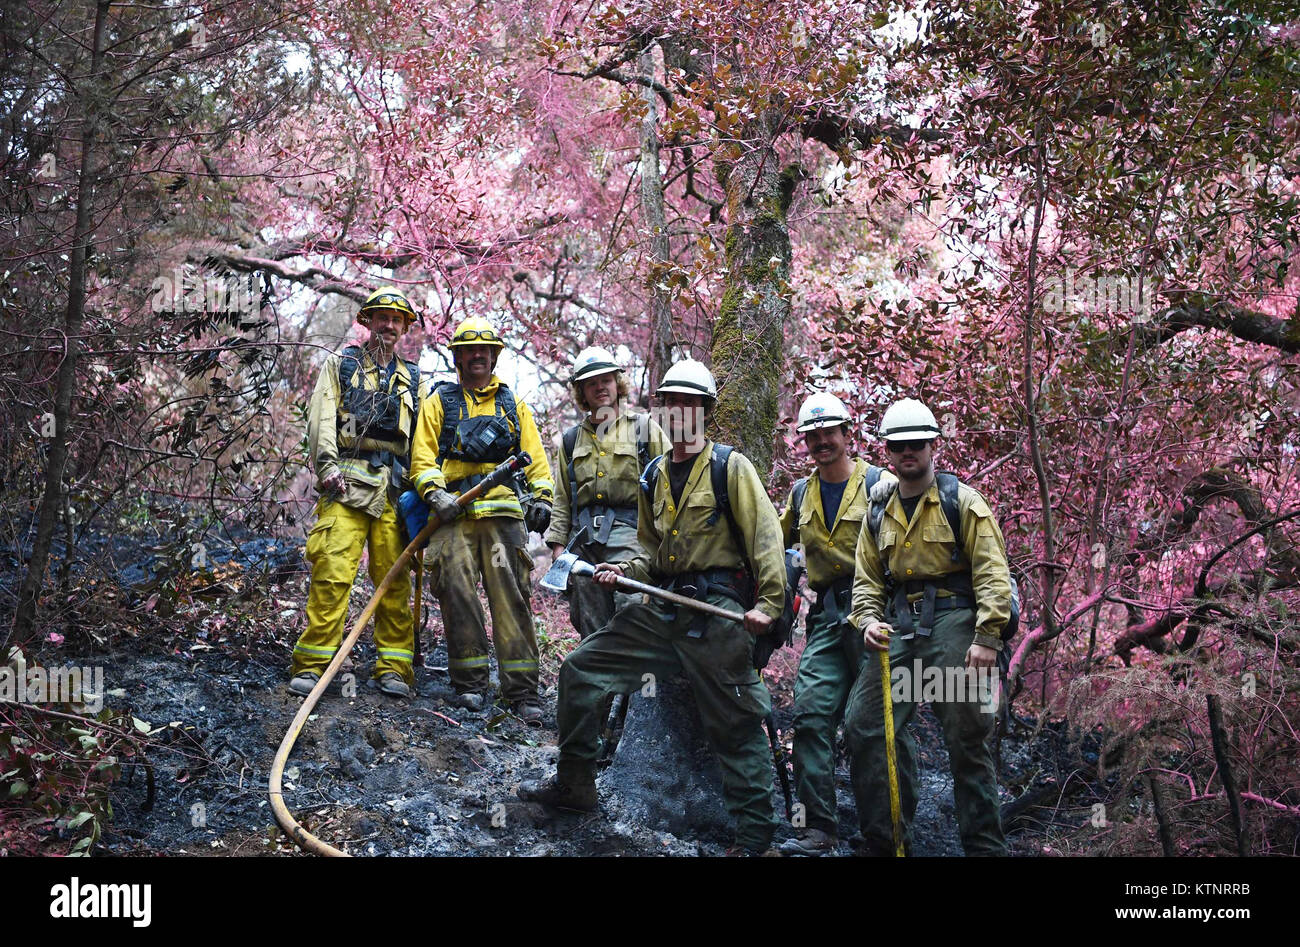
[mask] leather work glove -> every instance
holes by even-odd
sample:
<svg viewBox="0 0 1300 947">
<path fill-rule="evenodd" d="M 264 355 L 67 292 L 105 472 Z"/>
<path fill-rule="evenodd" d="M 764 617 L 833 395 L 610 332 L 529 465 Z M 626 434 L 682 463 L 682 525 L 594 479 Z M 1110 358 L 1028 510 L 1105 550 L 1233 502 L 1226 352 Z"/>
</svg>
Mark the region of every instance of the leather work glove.
<svg viewBox="0 0 1300 947">
<path fill-rule="evenodd" d="M 891 475 L 886 474 L 882 476 L 870 490 L 870 497 L 873 502 L 878 503 L 884 503 L 888 501 L 891 495 L 897 486 L 898 480 Z"/>
<path fill-rule="evenodd" d="M 444 522 L 450 521 L 460 514 L 461 509 L 456 500 L 456 496 L 445 490 L 437 489 L 430 494 L 426 501 L 437 517 Z"/>
<path fill-rule="evenodd" d="M 525 524 L 529 531 L 544 534 L 550 524 L 552 507 L 550 503 L 544 500 L 536 500 L 529 504 L 524 514 Z"/>
</svg>

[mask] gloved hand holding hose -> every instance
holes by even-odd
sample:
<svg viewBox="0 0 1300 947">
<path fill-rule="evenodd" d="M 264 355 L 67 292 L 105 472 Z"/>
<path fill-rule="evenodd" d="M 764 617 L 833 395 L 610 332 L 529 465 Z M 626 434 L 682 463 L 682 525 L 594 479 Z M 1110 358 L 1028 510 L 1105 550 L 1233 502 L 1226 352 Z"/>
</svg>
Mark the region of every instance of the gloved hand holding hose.
<svg viewBox="0 0 1300 947">
<path fill-rule="evenodd" d="M 455 518 L 459 512 L 459 507 L 456 496 L 444 489 L 435 489 L 426 497 L 426 502 L 440 521 L 449 521 Z"/>
</svg>

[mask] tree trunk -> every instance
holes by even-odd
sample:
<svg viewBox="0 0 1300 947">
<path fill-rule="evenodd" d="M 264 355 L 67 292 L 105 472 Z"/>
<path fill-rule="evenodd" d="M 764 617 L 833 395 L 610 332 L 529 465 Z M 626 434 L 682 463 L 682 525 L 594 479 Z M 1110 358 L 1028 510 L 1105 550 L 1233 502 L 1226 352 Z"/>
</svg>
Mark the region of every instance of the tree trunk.
<svg viewBox="0 0 1300 947">
<path fill-rule="evenodd" d="M 773 435 L 778 419 L 778 391 L 783 362 L 783 329 L 790 310 L 789 281 L 791 250 L 786 217 L 798 173 L 796 168 L 780 170 L 772 143 L 777 127 L 775 119 L 768 119 L 759 130 L 750 129 L 751 150 L 718 166 L 718 178 L 726 190 L 728 210 L 725 290 L 712 344 L 713 367 L 721 390 L 717 412 L 721 439 L 738 447 L 766 479 L 773 459 Z M 692 693 L 684 680 L 660 683 L 656 698 L 634 697 L 614 761 L 602 778 L 624 819 L 679 835 L 725 839 L 733 828 L 721 797 L 721 781 L 717 763 L 704 738 Z M 643 125 L 643 172 L 647 165 Z"/>
<path fill-rule="evenodd" d="M 705 741 L 694 697 L 684 676 L 672 680 L 659 682 L 652 698 L 638 693 L 631 696 L 624 732 L 612 762 L 600 778 L 602 787 L 610 791 L 610 807 L 618 819 L 680 836 L 711 838 L 726 843 L 735 831 L 723 800 L 719 764 Z"/>
<path fill-rule="evenodd" d="M 71 402 L 77 373 L 79 342 L 84 315 L 87 260 L 94 227 L 92 210 L 94 185 L 93 160 L 100 113 L 99 97 L 103 91 L 102 77 L 104 34 L 110 0 L 97 2 L 92 51 L 91 86 L 85 97 L 86 113 L 81 143 L 76 215 L 69 271 L 69 294 L 61 331 L 64 349 L 58 372 L 54 408 L 55 431 L 48 454 L 43 497 L 39 508 L 36 533 L 26 574 L 20 588 L 12 631 L 14 639 L 21 644 L 32 632 L 53 536 L 62 507 L 63 477 L 69 453 Z M 9 640 L 7 635 L 0 643 L 0 648 Z"/>
<path fill-rule="evenodd" d="M 672 361 L 671 350 L 673 338 L 671 305 L 664 281 L 670 262 L 670 251 L 659 162 L 658 111 L 657 93 L 651 88 L 642 86 L 641 93 L 647 109 L 641 123 L 640 192 L 642 215 L 648 232 L 650 264 L 647 276 L 647 285 L 649 293 L 650 345 L 647 361 L 647 384 L 649 392 L 654 392 Z M 641 74 L 652 79 L 655 74 L 655 46 L 651 43 L 640 54 L 637 61 Z"/>
<path fill-rule="evenodd" d="M 785 321 L 789 315 L 791 248 L 786 216 L 800 171 L 796 165 L 781 170 L 773 143 L 779 128 L 779 118 L 771 113 L 748 128 L 742 153 L 731 158 L 716 157 L 716 172 L 726 194 L 728 225 L 725 241 L 726 281 L 712 343 L 713 370 L 721 388 L 716 417 L 721 439 L 737 446 L 766 479 L 773 460 L 773 435 L 779 417 L 778 396 L 783 359 Z"/>
</svg>

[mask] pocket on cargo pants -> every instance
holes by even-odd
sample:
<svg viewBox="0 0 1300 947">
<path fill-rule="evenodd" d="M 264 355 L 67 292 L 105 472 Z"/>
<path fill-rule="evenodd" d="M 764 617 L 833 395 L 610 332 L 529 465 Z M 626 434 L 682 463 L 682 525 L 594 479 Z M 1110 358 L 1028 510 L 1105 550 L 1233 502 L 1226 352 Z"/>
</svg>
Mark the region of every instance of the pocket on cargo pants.
<svg viewBox="0 0 1300 947">
<path fill-rule="evenodd" d="M 336 516 L 330 515 L 319 518 L 308 534 L 304 556 L 307 562 L 312 563 L 328 548 L 328 542 L 331 531 L 336 521 Z"/>
</svg>

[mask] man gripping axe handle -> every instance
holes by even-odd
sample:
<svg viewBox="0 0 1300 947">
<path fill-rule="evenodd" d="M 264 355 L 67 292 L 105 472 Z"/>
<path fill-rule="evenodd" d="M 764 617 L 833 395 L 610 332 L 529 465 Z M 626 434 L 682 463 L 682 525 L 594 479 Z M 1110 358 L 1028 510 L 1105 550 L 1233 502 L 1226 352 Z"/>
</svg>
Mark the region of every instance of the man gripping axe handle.
<svg viewBox="0 0 1300 947">
<path fill-rule="evenodd" d="M 734 611 L 625 577 L 616 575 L 615 584 L 621 589 L 647 594 L 673 604 L 744 624 L 744 613 Z M 558 556 L 540 583 L 541 587 L 553 592 L 562 593 L 566 591 L 570 575 L 595 576 L 595 567 L 571 552 Z"/>
<path fill-rule="evenodd" d="M 673 604 L 737 622 L 744 626 L 744 613 L 727 609 L 622 576 L 616 576 L 615 583 L 617 587 L 627 590 L 647 594 Z M 565 553 L 558 556 L 540 583 L 541 587 L 553 592 L 562 593 L 566 590 L 571 575 L 592 576 L 595 572 L 594 566 L 572 553 Z M 784 794 L 788 818 L 792 812 L 792 797 L 783 750 L 780 745 L 774 720 L 769 715 L 764 721 L 767 728 L 774 761 Z"/>
<path fill-rule="evenodd" d="M 347 854 L 305 830 L 293 817 L 283 799 L 283 778 L 286 762 L 301 731 L 319 699 L 334 678 L 371 619 L 382 597 L 402 570 L 409 568 L 413 555 L 425 545 L 434 531 L 455 517 L 445 519 L 435 514 L 420 528 L 377 586 L 374 594 L 357 619 L 327 668 L 304 700 L 274 756 L 269 778 L 268 795 L 274 817 L 280 826 L 299 847 L 319 855 L 342 856 Z M 515 471 L 526 467 L 532 462 L 527 452 L 521 452 L 500 464 L 480 482 L 457 497 L 455 503 L 458 516 L 488 490 L 511 479 Z"/>
</svg>

